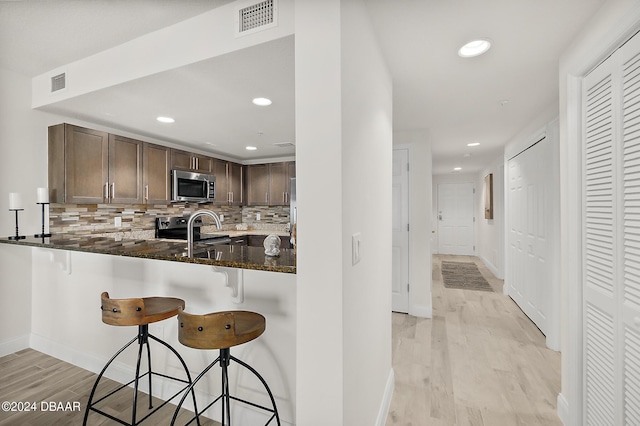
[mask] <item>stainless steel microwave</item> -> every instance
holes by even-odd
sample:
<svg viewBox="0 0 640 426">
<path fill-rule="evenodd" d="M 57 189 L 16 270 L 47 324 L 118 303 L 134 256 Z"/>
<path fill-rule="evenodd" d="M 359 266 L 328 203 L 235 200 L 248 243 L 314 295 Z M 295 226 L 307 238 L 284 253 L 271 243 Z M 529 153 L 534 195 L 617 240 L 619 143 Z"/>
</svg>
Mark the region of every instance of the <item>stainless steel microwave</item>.
<svg viewBox="0 0 640 426">
<path fill-rule="evenodd" d="M 179 170 L 171 170 L 171 202 L 193 202 L 202 203 L 213 202 L 215 199 L 215 176 Z"/>
</svg>

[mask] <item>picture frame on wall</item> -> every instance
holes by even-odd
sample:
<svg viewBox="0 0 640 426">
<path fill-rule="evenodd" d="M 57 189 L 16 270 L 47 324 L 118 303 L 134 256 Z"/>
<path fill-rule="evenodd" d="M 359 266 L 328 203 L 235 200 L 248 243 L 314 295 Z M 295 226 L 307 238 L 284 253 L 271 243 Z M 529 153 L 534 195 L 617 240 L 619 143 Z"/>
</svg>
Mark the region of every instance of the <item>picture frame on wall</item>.
<svg viewBox="0 0 640 426">
<path fill-rule="evenodd" d="M 490 173 L 484 177 L 484 215 L 485 219 L 493 219 L 493 175 L 494 174 Z"/>
</svg>

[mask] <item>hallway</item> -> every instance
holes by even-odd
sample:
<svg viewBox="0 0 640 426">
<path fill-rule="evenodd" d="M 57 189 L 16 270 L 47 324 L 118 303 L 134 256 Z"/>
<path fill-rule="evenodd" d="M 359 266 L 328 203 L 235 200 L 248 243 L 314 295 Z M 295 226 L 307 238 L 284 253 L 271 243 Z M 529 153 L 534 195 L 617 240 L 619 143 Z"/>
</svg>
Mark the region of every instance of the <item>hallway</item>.
<svg viewBox="0 0 640 426">
<path fill-rule="evenodd" d="M 509 297 L 502 294 L 503 281 L 495 278 L 477 257 L 463 256 L 433 255 L 433 319 L 425 319 L 393 313 L 393 366 L 395 373 L 395 390 L 386 426 L 458 425 L 489 426 L 534 425 L 545 426 L 562 425 L 556 413 L 556 399 L 560 389 L 560 354 L 546 348 L 544 336 Z M 442 285 L 441 260 L 475 262 L 495 292 L 448 289 Z"/>
</svg>

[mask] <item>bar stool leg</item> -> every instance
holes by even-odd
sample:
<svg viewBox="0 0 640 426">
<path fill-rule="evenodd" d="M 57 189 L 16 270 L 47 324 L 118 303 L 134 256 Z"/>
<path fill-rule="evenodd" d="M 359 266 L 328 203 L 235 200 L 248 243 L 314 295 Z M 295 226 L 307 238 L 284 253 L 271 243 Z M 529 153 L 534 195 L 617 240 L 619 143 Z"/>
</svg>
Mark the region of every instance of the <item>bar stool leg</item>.
<svg viewBox="0 0 640 426">
<path fill-rule="evenodd" d="M 132 415 L 131 425 L 137 425 L 136 419 L 137 415 L 138 383 L 139 385 L 141 361 L 143 348 L 146 344 L 148 365 L 149 387 L 149 409 L 153 409 L 152 400 L 152 378 L 151 355 L 149 340 L 150 338 L 161 344 L 170 350 L 179 360 L 186 374 L 189 386 L 183 397 L 183 402 L 190 389 L 193 397 L 194 408 L 197 413 L 197 406 L 195 394 L 193 390 L 191 376 L 184 360 L 176 350 L 170 345 L 154 336 L 148 332 L 148 325 L 138 325 L 138 335 L 124 346 L 109 360 L 100 373 L 93 386 L 84 415 L 83 426 L 86 426 L 89 412 L 91 411 L 93 398 L 99 382 L 110 365 L 119 355 L 137 340 L 139 345 L 134 384 L 134 389 Z M 98 402 L 112 395 L 127 385 L 123 385 L 101 398 Z M 123 423 L 122 421 L 104 412 L 98 411 L 99 413 L 116 421 Z M 200 426 L 199 416 L 196 420 L 198 426 Z"/>
<path fill-rule="evenodd" d="M 229 348 L 221 348 L 220 351 L 220 364 L 222 371 L 222 393 L 223 397 L 222 412 L 222 426 L 231 426 L 230 399 L 229 385 L 228 374 L 228 369 L 230 358 L 230 352 Z M 225 420 L 225 411 L 226 413 L 226 423 Z"/>
<path fill-rule="evenodd" d="M 142 352 L 145 341 L 143 338 L 141 326 L 139 326 L 140 330 L 138 336 L 139 344 L 134 383 L 133 401 L 132 420 L 131 424 L 136 425 L 137 404 L 138 396 L 138 387 L 140 375 L 140 369 Z"/>
<path fill-rule="evenodd" d="M 195 404 L 195 392 L 194 387 L 207 372 L 221 360 L 219 356 L 215 361 L 210 364 L 192 381 L 190 386 L 185 391 L 174 412 L 174 415 L 170 424 L 172 426 L 174 426 L 176 420 L 180 409 L 182 406 L 189 392 L 191 392 L 193 396 L 194 400 L 194 405 L 195 417 L 199 426 L 200 426 L 199 418 L 199 414 L 206 411 L 210 407 L 216 402 L 219 398 L 215 400 L 204 408 L 203 408 L 201 412 L 199 413 Z"/>
<path fill-rule="evenodd" d="M 105 365 L 95 381 L 91 391 L 85 412 L 83 423 L 83 426 L 85 426 L 87 422 L 88 415 L 92 405 L 92 401 L 99 382 L 107 369 L 114 360 L 126 349 L 138 339 L 138 335 L 129 342 L 123 346 L 120 350 L 115 353 L 109 361 Z"/>
<path fill-rule="evenodd" d="M 149 386 L 149 404 L 148 408 L 151 409 L 153 408 L 152 401 L 152 393 L 153 395 L 152 388 L 152 372 L 151 355 L 150 346 L 148 341 L 148 337 L 151 335 L 147 333 L 146 345 L 147 351 L 148 364 L 148 368 L 149 374 L 148 372 Z"/>
<path fill-rule="evenodd" d="M 229 355 L 230 360 L 232 360 L 244 367 L 253 373 L 261 382 L 267 391 L 271 401 L 273 408 L 273 412 L 278 426 L 281 425 L 277 408 L 273 395 L 267 383 L 263 377 L 252 367 L 248 364 L 233 356 Z M 273 417 L 266 423 L 270 423 Z"/>
</svg>

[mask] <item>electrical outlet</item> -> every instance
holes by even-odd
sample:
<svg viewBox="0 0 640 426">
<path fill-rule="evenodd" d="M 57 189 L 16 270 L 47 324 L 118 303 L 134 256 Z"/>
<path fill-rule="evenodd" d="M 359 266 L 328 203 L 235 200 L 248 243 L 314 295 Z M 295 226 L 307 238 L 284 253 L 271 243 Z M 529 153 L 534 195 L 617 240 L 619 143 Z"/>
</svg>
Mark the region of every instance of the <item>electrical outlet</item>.
<svg viewBox="0 0 640 426">
<path fill-rule="evenodd" d="M 121 227 L 122 225 L 122 218 L 120 217 L 115 217 L 114 220 L 114 226 L 117 227 Z"/>
<path fill-rule="evenodd" d="M 220 222 L 224 222 L 224 214 L 220 214 L 219 216 Z"/>
<path fill-rule="evenodd" d="M 361 261 L 361 257 L 361 234 L 357 233 L 352 235 L 352 265 L 354 265 Z"/>
<path fill-rule="evenodd" d="M 261 219 L 261 215 L 262 214 L 258 213 L 256 215 L 256 221 L 260 221 Z"/>
</svg>

